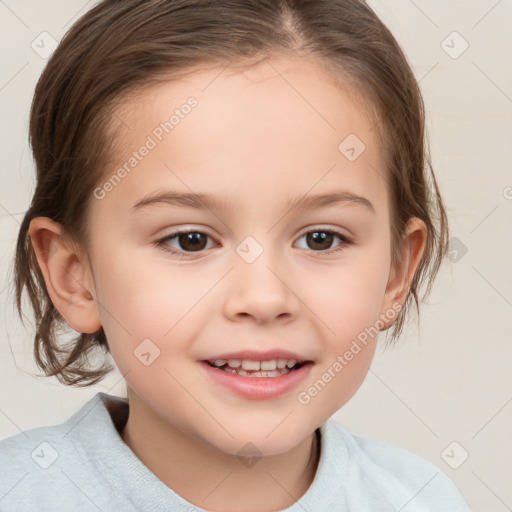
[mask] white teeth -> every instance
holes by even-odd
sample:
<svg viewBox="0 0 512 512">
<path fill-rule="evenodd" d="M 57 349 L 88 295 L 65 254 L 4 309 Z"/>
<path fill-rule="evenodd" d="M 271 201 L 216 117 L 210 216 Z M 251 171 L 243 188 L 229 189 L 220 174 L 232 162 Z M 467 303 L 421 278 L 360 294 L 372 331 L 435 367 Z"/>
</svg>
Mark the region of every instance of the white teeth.
<svg viewBox="0 0 512 512">
<path fill-rule="evenodd" d="M 233 370 L 238 369 L 243 373 L 247 373 L 243 371 L 259 372 L 261 370 L 262 373 L 271 373 L 277 370 L 286 370 L 291 369 L 296 365 L 298 361 L 294 359 L 280 359 L 275 359 L 260 361 L 245 359 L 229 359 L 231 360 L 218 359 L 210 362 L 215 366 L 223 369 L 224 370 Z"/>
<path fill-rule="evenodd" d="M 278 377 L 286 374 L 292 371 L 287 368 L 282 370 L 266 371 L 246 371 L 240 368 L 238 369 L 233 369 L 229 367 L 225 367 L 221 369 L 225 370 L 224 371 L 246 377 Z"/>
<path fill-rule="evenodd" d="M 242 360 L 242 368 L 245 370 L 260 370 L 260 362 L 258 361 L 246 360 Z"/>
<path fill-rule="evenodd" d="M 276 359 L 272 359 L 272 360 L 265 361 L 261 361 L 260 365 L 261 369 L 261 370 L 270 371 L 276 370 L 277 364 Z"/>
</svg>

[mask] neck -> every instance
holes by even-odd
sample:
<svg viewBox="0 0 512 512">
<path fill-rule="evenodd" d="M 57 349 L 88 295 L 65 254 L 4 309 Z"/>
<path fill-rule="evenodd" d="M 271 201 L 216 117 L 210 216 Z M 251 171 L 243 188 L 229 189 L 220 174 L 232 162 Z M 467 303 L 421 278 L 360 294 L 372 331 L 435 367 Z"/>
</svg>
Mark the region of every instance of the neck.
<svg viewBox="0 0 512 512">
<path fill-rule="evenodd" d="M 129 388 L 128 393 L 130 407 L 128 420 L 121 434 L 123 440 L 143 463 L 164 483 L 180 496 L 194 505 L 206 509 L 225 512 L 266 512 L 284 509 L 296 502 L 307 490 L 313 481 L 317 468 L 320 451 L 316 434 L 311 434 L 292 450 L 282 454 L 262 457 L 256 461 L 242 461 L 238 456 L 225 453 L 209 444 L 190 436 L 163 420 L 134 393 Z"/>
</svg>

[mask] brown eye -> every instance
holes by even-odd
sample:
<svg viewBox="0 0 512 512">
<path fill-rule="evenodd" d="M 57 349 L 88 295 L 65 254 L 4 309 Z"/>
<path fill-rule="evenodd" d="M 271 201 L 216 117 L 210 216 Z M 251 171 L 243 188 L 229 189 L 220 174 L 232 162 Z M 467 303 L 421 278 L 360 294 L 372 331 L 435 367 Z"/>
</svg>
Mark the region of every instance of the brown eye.
<svg viewBox="0 0 512 512">
<path fill-rule="evenodd" d="M 341 233 L 332 230 L 324 229 L 316 229 L 303 234 L 299 239 L 300 240 L 305 239 L 305 246 L 301 247 L 315 252 L 326 253 L 326 254 L 340 250 L 351 243 L 349 239 Z M 338 239 L 339 243 L 335 243 L 336 239 Z"/>
<path fill-rule="evenodd" d="M 185 256 L 189 254 L 197 253 L 211 247 L 212 245 L 208 246 L 209 240 L 212 240 L 210 236 L 202 232 L 196 231 L 178 231 L 167 236 L 162 239 L 155 242 L 156 245 L 166 251 L 181 256 Z"/>
<path fill-rule="evenodd" d="M 207 236 L 202 233 L 198 232 L 190 232 L 188 233 L 182 233 L 177 236 L 178 243 L 180 247 L 187 251 L 193 251 L 200 250 L 204 249 L 207 243 Z"/>
<path fill-rule="evenodd" d="M 333 233 L 324 231 L 314 231 L 306 234 L 306 241 L 309 248 L 314 249 L 325 250 L 330 249 L 332 244 L 335 237 Z"/>
</svg>

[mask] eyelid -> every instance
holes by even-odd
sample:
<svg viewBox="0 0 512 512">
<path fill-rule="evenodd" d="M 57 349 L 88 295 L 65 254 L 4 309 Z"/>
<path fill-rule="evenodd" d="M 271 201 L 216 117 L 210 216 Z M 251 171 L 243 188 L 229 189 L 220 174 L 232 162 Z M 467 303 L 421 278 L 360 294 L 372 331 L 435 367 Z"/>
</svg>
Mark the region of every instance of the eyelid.
<svg viewBox="0 0 512 512">
<path fill-rule="evenodd" d="M 206 235 L 212 239 L 217 241 L 217 239 L 211 232 L 208 227 L 202 226 L 186 225 L 186 227 L 177 227 L 164 236 L 160 236 L 157 241 L 166 240 L 173 237 L 177 235 L 191 233 L 200 233 Z"/>
<path fill-rule="evenodd" d="M 154 241 L 153 245 L 167 252 L 186 258 L 195 254 L 201 254 L 207 250 L 203 249 L 200 251 L 194 252 L 190 252 L 178 250 L 172 248 L 166 243 L 170 240 L 175 238 L 180 235 L 191 233 L 200 233 L 205 235 L 212 240 L 218 245 L 216 238 L 211 235 L 206 229 L 202 228 L 198 228 L 193 226 L 188 226 L 190 227 L 178 228 L 164 236 Z"/>
<path fill-rule="evenodd" d="M 193 258 L 195 254 L 200 255 L 204 253 L 207 249 L 203 249 L 195 252 L 190 252 L 178 250 L 169 247 L 166 242 L 177 237 L 177 236 L 189 233 L 200 233 L 205 235 L 218 244 L 216 237 L 212 236 L 208 231 L 202 228 L 191 226 L 184 228 L 179 228 L 160 238 L 152 243 L 158 248 L 182 258 Z M 315 225 L 305 228 L 296 238 L 294 244 L 303 237 L 308 234 L 314 232 L 327 232 L 339 238 L 342 242 L 333 248 L 325 250 L 316 251 L 312 249 L 304 249 L 309 253 L 316 253 L 320 255 L 328 255 L 340 251 L 342 247 L 353 244 L 352 237 L 344 234 L 341 228 L 336 228 L 323 225 Z"/>
<path fill-rule="evenodd" d="M 320 224 L 305 228 L 302 232 L 297 238 L 301 237 L 308 233 L 317 231 L 330 232 L 346 239 L 351 239 L 351 235 L 345 233 L 343 228 Z"/>
<path fill-rule="evenodd" d="M 307 228 L 297 237 L 296 241 L 300 240 L 301 238 L 309 233 L 318 232 L 324 232 L 329 233 L 340 239 L 340 244 L 337 245 L 330 249 L 316 251 L 312 249 L 305 249 L 310 255 L 311 253 L 326 256 L 339 252 L 344 249 L 348 246 L 354 244 L 352 237 L 345 234 L 344 235 L 343 231 L 339 228 L 330 227 L 326 226 L 317 225 L 312 227 Z"/>
</svg>

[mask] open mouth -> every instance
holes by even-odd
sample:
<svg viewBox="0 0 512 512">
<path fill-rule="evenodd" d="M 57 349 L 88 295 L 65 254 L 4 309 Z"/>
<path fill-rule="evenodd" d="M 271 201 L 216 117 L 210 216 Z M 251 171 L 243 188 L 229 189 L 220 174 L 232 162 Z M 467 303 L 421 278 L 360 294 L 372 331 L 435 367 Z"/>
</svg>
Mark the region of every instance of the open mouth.
<svg viewBox="0 0 512 512">
<path fill-rule="evenodd" d="M 217 359 L 219 360 L 204 361 L 210 366 L 218 370 L 246 377 L 278 377 L 294 371 L 302 367 L 308 361 L 298 361 L 294 359 L 274 359 L 265 361 L 261 361 L 245 359 L 239 359 L 227 360 Z"/>
</svg>

